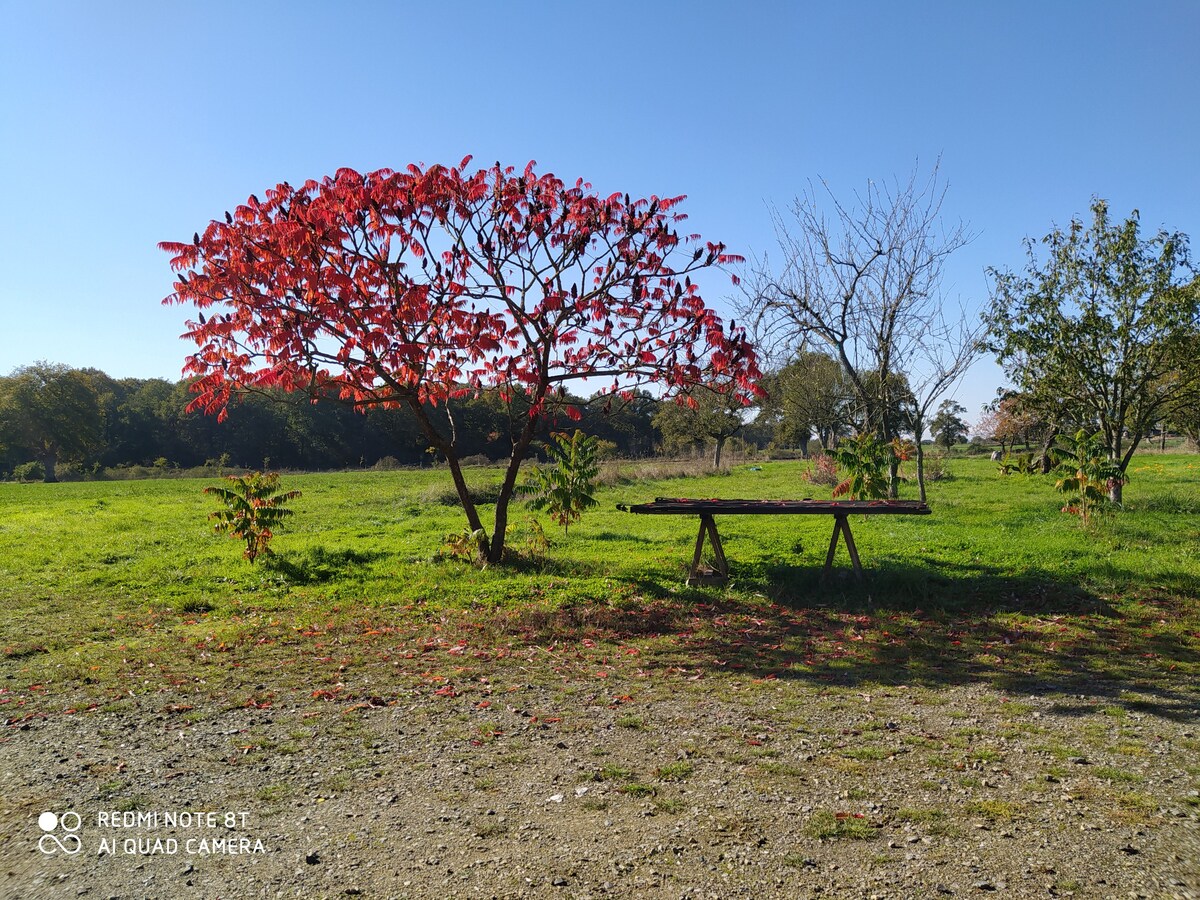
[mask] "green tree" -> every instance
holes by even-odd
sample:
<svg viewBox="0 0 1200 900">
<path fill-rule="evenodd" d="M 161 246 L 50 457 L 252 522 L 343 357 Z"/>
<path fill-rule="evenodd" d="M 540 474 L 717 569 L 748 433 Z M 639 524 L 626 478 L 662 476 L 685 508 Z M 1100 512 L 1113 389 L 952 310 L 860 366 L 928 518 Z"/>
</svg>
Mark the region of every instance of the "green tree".
<svg viewBox="0 0 1200 900">
<path fill-rule="evenodd" d="M 747 423 L 744 417 L 745 405 L 733 391 L 721 391 L 697 385 L 680 395 L 679 402 L 662 403 L 651 421 L 661 431 L 667 448 L 679 448 L 695 443 L 711 443 L 713 447 L 713 467 L 720 468 L 723 449 L 729 438 L 738 434 Z"/>
<path fill-rule="evenodd" d="M 93 379 L 88 373 L 62 365 L 39 362 L 16 370 L 8 377 L 0 380 L 0 443 L 24 452 L 42 464 L 46 482 L 56 482 L 56 466 L 63 460 L 81 460 L 98 451 L 102 443 L 104 428 L 100 402 Z"/>
<path fill-rule="evenodd" d="M 889 429 L 892 436 L 888 439 L 887 444 L 906 433 L 913 433 L 915 426 L 916 399 L 911 389 L 906 374 L 893 373 L 888 377 L 886 386 L 880 386 L 876 373 L 870 373 L 863 379 L 867 387 L 879 396 L 887 397 L 887 402 L 883 408 L 883 414 L 890 424 Z M 849 416 L 852 429 L 857 433 L 873 431 L 878 435 L 878 430 L 873 427 L 871 414 L 866 405 L 856 400 L 851 404 Z"/>
<path fill-rule="evenodd" d="M 823 450 L 828 451 L 839 437 L 847 433 L 853 391 L 839 363 L 828 354 L 812 351 L 803 351 L 769 379 L 768 396 L 762 412 L 772 426 L 776 444 L 799 447 L 807 457 L 809 439 L 815 435 Z"/>
<path fill-rule="evenodd" d="M 582 415 L 580 427 L 587 433 L 616 443 L 618 454 L 629 457 L 646 457 L 654 454 L 657 446 L 661 444 L 662 436 L 653 423 L 653 419 L 663 402 L 644 390 L 635 390 L 626 397 L 595 396 L 587 404 L 580 407 Z"/>
<path fill-rule="evenodd" d="M 1041 241 L 1047 252 L 1041 259 L 1032 240 L 1025 241 L 1028 259 L 1024 273 L 989 269 L 995 285 L 988 317 L 989 345 L 1029 403 L 1058 429 L 1072 419 L 1098 425 L 1107 457 L 1124 473 L 1138 444 L 1175 400 L 1200 391 L 1200 368 L 1193 350 L 1200 320 L 1200 284 L 1190 265 L 1187 235 L 1163 230 L 1148 238 L 1141 236 L 1138 211 L 1120 224 L 1110 220 L 1107 201 L 1095 199 L 1090 226 L 1075 218 L 1066 230 L 1056 228 Z M 1113 479 L 1109 499 L 1120 503 L 1123 480 Z"/>
<path fill-rule="evenodd" d="M 935 443 L 948 450 L 955 444 L 965 441 L 969 431 L 968 424 L 960 417 L 967 412 L 967 408 L 952 400 L 946 399 L 940 404 L 934 417 L 930 424 L 930 429 Z"/>
<path fill-rule="evenodd" d="M 99 461 L 105 465 L 148 465 L 161 456 L 179 462 L 173 446 L 176 421 L 181 410 L 172 410 L 170 406 L 173 384 L 163 379 L 140 379 L 128 378 L 110 381 L 111 389 L 102 396 L 109 408 L 105 415 L 106 437 L 104 451 Z"/>
</svg>

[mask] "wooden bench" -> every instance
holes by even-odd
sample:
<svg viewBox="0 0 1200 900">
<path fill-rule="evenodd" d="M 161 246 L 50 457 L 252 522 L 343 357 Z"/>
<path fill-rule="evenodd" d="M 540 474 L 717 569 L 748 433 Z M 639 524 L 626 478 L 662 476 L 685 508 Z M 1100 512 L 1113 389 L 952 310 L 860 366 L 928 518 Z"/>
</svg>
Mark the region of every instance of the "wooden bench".
<svg viewBox="0 0 1200 900">
<path fill-rule="evenodd" d="M 618 509 L 640 514 L 675 515 L 699 515 L 700 525 L 687 584 L 722 584 L 728 580 L 729 570 L 714 517 L 718 514 L 759 515 L 833 515 L 834 525 L 823 571 L 826 576 L 830 573 L 839 536 L 843 536 L 856 576 L 861 577 L 862 569 L 848 520 L 849 515 L 928 515 L 931 511 L 924 502 L 909 500 L 851 500 L 843 501 L 789 500 L 691 499 L 656 498 L 653 502 L 627 506 L 619 504 Z M 706 540 L 712 546 L 714 568 L 702 567 L 702 555 Z"/>
</svg>

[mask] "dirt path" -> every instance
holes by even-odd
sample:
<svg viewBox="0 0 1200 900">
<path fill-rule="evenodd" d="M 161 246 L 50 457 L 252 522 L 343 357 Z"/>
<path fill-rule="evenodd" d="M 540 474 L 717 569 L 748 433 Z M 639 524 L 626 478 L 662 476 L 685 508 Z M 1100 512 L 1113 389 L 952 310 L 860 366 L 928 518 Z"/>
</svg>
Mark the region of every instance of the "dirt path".
<svg viewBox="0 0 1200 900">
<path fill-rule="evenodd" d="M 1186 696 L 1115 699 L 1103 690 L 1007 697 L 986 685 L 865 690 L 780 681 L 687 682 L 661 687 L 612 678 L 601 686 L 580 682 L 454 696 L 419 693 L 379 707 L 283 698 L 268 709 L 189 709 L 186 703 L 140 700 L 97 711 L 17 721 L 0 736 L 4 808 L 0 823 L 0 894 L 9 898 L 476 897 L 853 898 L 978 897 L 1107 897 L 1200 898 L 1200 729 Z M 79 814 L 75 819 L 38 823 L 45 812 Z"/>
</svg>

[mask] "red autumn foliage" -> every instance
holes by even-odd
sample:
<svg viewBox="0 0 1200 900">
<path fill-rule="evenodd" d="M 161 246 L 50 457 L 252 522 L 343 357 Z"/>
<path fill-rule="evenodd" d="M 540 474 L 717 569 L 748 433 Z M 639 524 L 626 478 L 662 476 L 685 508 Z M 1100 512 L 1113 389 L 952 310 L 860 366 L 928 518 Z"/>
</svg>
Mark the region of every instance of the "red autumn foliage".
<svg viewBox="0 0 1200 900">
<path fill-rule="evenodd" d="M 691 273 L 738 260 L 721 245 L 678 233 L 680 197 L 599 196 L 582 179 L 571 185 L 551 174 L 494 166 L 468 172 L 469 156 L 457 167 L 421 166 L 361 173 L 345 168 L 320 181 L 279 185 L 211 223 L 189 243 L 163 242 L 179 275 L 167 303 L 192 303 L 201 311 L 185 332 L 198 346 L 184 370 L 196 376 L 194 408 L 224 416 L 229 401 L 241 391 L 274 388 L 342 399 L 359 407 L 406 407 L 415 415 L 429 443 L 446 458 L 473 532 L 483 529 L 460 472 L 452 427 L 446 432 L 431 417 L 431 409 L 449 399 L 493 388 L 528 399 L 530 414 L 513 435 L 513 457 L 499 497 L 491 540 L 480 545 L 490 561 L 501 560 L 508 505 L 520 465 L 543 419 L 558 405 L 570 381 L 585 379 L 605 392 L 626 395 L 638 385 L 658 384 L 669 394 L 699 383 L 723 384 L 749 397 L 760 375 L 754 351 L 741 330 L 728 329 L 705 303 Z"/>
</svg>

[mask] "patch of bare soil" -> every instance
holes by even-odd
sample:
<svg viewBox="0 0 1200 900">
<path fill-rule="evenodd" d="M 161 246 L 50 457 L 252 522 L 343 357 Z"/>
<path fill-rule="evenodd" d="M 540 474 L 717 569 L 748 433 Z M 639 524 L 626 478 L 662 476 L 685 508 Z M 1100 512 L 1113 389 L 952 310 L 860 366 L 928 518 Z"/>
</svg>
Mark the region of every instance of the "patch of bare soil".
<svg viewBox="0 0 1200 900">
<path fill-rule="evenodd" d="M 0 818 L 0 895 L 10 898 L 302 898 L 591 897 L 733 898 L 1099 897 L 1200 898 L 1200 733 L 1189 697 L 1114 698 L 1103 690 L 1007 696 L 983 685 L 874 691 L 779 680 L 687 681 L 651 688 L 633 679 L 526 686 L 490 696 L 417 693 L 388 705 L 330 703 L 304 697 L 263 709 L 194 709 L 133 699 L 104 711 L 28 719 L 0 733 L 3 814 Z"/>
</svg>

